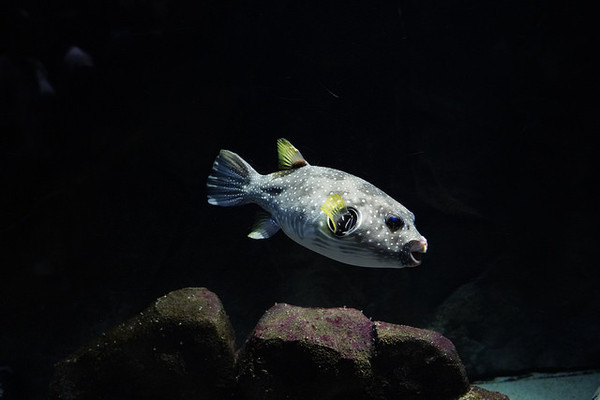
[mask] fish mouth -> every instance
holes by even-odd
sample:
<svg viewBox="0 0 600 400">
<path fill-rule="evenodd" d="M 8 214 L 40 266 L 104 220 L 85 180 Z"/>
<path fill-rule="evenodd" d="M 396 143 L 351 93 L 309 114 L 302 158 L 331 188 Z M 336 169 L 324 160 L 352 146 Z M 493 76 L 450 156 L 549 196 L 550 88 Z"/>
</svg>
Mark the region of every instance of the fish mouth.
<svg viewBox="0 0 600 400">
<path fill-rule="evenodd" d="M 410 267 L 414 267 L 420 265 L 422 261 L 422 256 L 427 250 L 428 245 L 427 240 L 423 237 L 419 240 L 413 240 L 405 244 L 402 249 L 401 254 L 401 259 L 402 263 Z"/>
</svg>

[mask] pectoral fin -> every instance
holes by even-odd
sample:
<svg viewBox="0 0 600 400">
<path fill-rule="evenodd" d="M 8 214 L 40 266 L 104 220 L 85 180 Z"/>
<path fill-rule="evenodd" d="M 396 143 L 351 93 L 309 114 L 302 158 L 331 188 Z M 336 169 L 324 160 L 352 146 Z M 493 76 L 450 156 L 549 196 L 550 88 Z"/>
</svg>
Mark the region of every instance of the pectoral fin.
<svg viewBox="0 0 600 400">
<path fill-rule="evenodd" d="M 264 239 L 268 238 L 272 236 L 279 231 L 280 227 L 277 222 L 273 219 L 271 215 L 267 213 L 259 213 L 253 226 L 251 231 L 248 235 L 249 238 L 256 239 Z"/>
</svg>

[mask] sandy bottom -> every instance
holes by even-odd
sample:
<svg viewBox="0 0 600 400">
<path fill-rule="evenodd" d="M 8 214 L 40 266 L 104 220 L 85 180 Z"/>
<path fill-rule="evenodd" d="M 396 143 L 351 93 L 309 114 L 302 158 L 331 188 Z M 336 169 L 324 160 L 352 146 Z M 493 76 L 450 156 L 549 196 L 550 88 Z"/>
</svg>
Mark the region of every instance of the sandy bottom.
<svg viewBox="0 0 600 400">
<path fill-rule="evenodd" d="M 550 374 L 533 373 L 529 375 L 517 377 L 503 377 L 488 381 L 478 381 L 473 384 L 485 389 L 500 392 L 509 396 L 510 400 L 589 400 L 596 399 L 600 400 L 600 392 L 596 394 L 596 390 L 600 388 L 600 371 L 587 371 L 583 372 L 574 372 Z M 595 393 L 598 397 L 594 397 Z"/>
</svg>

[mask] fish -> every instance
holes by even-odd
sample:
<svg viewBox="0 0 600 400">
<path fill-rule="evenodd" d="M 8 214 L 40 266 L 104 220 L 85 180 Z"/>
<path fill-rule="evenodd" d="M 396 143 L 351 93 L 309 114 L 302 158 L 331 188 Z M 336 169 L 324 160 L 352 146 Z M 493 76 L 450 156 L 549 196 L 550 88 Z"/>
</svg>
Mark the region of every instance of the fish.
<svg viewBox="0 0 600 400">
<path fill-rule="evenodd" d="M 281 138 L 277 140 L 279 171 L 264 175 L 259 173 L 239 155 L 228 150 L 220 150 L 213 164 L 207 183 L 208 204 L 226 207 L 255 203 L 262 209 L 248 236 L 253 239 L 267 239 L 281 230 L 291 239 L 310 250 L 342 263 L 361 267 L 384 268 L 414 267 L 421 264 L 423 254 L 427 252 L 428 242 L 415 227 L 415 215 L 403 205 L 369 182 L 343 171 L 326 167 L 310 165 L 298 150 L 287 139 Z"/>
</svg>

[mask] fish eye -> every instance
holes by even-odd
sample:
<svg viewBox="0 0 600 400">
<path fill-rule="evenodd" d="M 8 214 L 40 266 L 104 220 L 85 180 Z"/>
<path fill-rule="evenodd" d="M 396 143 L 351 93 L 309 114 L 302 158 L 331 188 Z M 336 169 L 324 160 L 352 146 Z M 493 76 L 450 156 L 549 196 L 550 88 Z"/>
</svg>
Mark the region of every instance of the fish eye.
<svg viewBox="0 0 600 400">
<path fill-rule="evenodd" d="M 402 218 L 396 215 L 390 214 L 386 216 L 385 221 L 386 224 L 391 231 L 394 232 L 404 227 L 405 223 Z"/>
<path fill-rule="evenodd" d="M 333 234 L 339 237 L 345 236 L 353 231 L 356 227 L 358 219 L 358 212 L 355 208 L 347 207 L 348 213 L 341 215 L 336 224 L 337 229 L 335 229 L 333 225 L 335 223 L 330 219 L 328 217 L 327 221 L 328 227 Z"/>
</svg>

